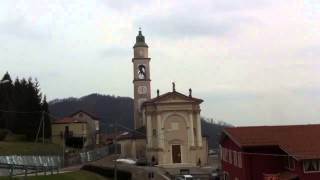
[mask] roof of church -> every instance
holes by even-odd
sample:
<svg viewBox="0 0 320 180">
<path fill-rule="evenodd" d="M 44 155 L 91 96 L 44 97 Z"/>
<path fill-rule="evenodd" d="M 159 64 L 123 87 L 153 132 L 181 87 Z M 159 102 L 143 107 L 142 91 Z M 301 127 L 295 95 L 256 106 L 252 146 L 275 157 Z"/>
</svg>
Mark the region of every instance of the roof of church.
<svg viewBox="0 0 320 180">
<path fill-rule="evenodd" d="M 82 121 L 75 118 L 69 117 L 65 117 L 56 121 L 52 122 L 52 124 L 64 124 L 79 123 L 87 123 L 84 121 Z"/>
<path fill-rule="evenodd" d="M 203 100 L 201 99 L 195 98 L 191 96 L 187 96 L 183 94 L 176 91 L 171 91 L 173 92 L 168 92 L 164 94 L 158 96 L 147 101 L 143 103 L 143 105 L 152 104 L 158 102 L 171 96 L 177 96 L 187 100 L 192 101 L 196 103 L 200 103 L 199 104 L 203 102 Z"/>
<path fill-rule="evenodd" d="M 134 46 L 134 48 L 137 47 L 148 47 L 148 46 L 145 42 L 145 38 L 142 34 L 141 29 L 139 29 L 139 33 L 136 37 L 136 42 Z"/>
</svg>

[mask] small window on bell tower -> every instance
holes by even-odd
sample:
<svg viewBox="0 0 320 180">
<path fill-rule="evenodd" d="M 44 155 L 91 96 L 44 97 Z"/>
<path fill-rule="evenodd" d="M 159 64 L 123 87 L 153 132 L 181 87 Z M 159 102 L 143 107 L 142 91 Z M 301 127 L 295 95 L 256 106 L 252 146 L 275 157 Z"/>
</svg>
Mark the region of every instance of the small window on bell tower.
<svg viewBox="0 0 320 180">
<path fill-rule="evenodd" d="M 138 78 L 141 79 L 146 79 L 146 69 L 144 65 L 142 64 L 138 66 Z"/>
</svg>

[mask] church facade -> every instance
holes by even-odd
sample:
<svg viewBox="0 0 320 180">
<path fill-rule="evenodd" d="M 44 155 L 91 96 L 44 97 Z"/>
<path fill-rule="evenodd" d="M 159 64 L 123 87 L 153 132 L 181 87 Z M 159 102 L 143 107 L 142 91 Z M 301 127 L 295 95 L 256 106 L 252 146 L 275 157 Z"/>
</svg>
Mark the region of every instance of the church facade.
<svg viewBox="0 0 320 180">
<path fill-rule="evenodd" d="M 130 136 L 119 141 L 122 148 L 122 155 L 129 157 L 138 158 L 143 157 L 154 164 L 163 165 L 185 166 L 186 165 L 203 165 L 207 163 L 208 157 L 208 147 L 207 138 L 202 136 L 200 114 L 201 110 L 200 105 L 204 100 L 192 97 L 192 90 L 189 88 L 189 94 L 185 95 L 175 90 L 175 83 L 172 83 L 172 91 L 161 95 L 157 89 L 157 97 L 151 98 L 150 58 L 148 56 L 148 46 L 145 42 L 145 39 L 140 29 L 134 48 L 133 68 L 134 102 L 134 124 L 136 131 L 145 133 L 144 138 L 134 138 L 135 136 Z M 134 150 L 131 145 L 130 151 L 128 144 L 135 144 Z"/>
</svg>

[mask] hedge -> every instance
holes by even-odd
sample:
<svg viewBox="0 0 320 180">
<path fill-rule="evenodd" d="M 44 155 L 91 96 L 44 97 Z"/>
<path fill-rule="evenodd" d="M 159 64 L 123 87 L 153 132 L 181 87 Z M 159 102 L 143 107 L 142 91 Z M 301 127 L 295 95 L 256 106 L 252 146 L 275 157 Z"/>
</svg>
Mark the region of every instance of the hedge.
<svg viewBox="0 0 320 180">
<path fill-rule="evenodd" d="M 108 178 L 114 178 L 114 169 L 112 168 L 104 167 L 100 167 L 92 165 L 85 165 L 80 169 L 92 172 Z M 123 180 L 131 180 L 132 175 L 131 174 L 130 172 L 121 170 L 117 170 L 117 178 Z"/>
</svg>

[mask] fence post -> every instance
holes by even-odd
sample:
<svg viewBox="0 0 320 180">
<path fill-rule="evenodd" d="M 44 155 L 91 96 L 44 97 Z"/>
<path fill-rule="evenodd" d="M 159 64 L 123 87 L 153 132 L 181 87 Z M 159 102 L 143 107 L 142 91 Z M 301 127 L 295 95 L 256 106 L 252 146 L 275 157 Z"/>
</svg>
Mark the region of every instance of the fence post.
<svg viewBox="0 0 320 180">
<path fill-rule="evenodd" d="M 38 166 L 36 166 L 36 168 L 35 175 L 38 176 Z"/>
<path fill-rule="evenodd" d="M 11 164 L 10 169 L 10 177 L 14 176 L 13 175 L 14 166 L 15 165 Z"/>
<path fill-rule="evenodd" d="M 26 178 L 27 174 L 27 166 L 24 165 L 23 168 L 24 166 L 24 175 Z"/>
</svg>

